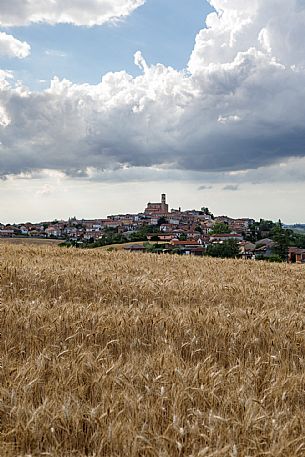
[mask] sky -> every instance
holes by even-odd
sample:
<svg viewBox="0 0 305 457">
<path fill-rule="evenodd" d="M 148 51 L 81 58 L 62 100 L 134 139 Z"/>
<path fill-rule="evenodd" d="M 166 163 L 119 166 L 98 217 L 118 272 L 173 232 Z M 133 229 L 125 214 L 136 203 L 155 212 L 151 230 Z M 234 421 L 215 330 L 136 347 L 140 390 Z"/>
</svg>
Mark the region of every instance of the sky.
<svg viewBox="0 0 305 457">
<path fill-rule="evenodd" d="M 170 207 L 189 209 L 207 206 L 217 215 L 277 219 L 290 223 L 305 222 L 305 44 L 305 2 L 301 0 L 156 0 L 0 0 L 0 222 L 5 223 L 59 219 L 104 217 L 109 214 L 142 211 L 148 201 L 158 201 L 162 192 L 167 193 Z"/>
</svg>

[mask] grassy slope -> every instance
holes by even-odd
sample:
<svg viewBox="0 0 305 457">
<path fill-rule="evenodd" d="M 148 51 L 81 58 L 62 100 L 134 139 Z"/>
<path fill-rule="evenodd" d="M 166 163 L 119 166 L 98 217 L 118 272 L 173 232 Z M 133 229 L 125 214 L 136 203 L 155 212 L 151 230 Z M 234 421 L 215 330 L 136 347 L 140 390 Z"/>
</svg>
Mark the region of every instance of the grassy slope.
<svg viewBox="0 0 305 457">
<path fill-rule="evenodd" d="M 305 456 L 305 348 L 304 333 L 305 269 L 301 266 L 169 256 L 143 255 L 119 252 L 68 250 L 51 247 L 29 247 L 0 244 L 0 313 L 2 338 L 0 344 L 2 367 L 0 371 L 0 455 L 12 457 L 17 455 L 86 456 L 193 456 L 218 457 L 271 456 L 276 457 Z"/>
<path fill-rule="evenodd" d="M 1 238 L 0 236 L 0 244 L 5 244 L 32 245 L 36 246 L 39 245 L 48 245 L 52 246 L 53 245 L 55 246 L 63 242 L 63 240 L 48 239 L 28 237 L 23 237 L 17 238 L 19 237 L 13 238 Z"/>
<path fill-rule="evenodd" d="M 102 245 L 101 249 L 105 249 L 122 250 L 127 247 L 129 246 L 136 245 L 142 245 L 145 243 L 142 241 L 140 242 L 131 242 L 119 244 L 114 244 L 103 246 Z"/>
<path fill-rule="evenodd" d="M 131 242 L 120 244 L 115 244 L 103 246 L 102 249 L 106 249 L 121 250 L 125 249 L 127 247 L 135 245 L 139 245 L 141 246 L 146 243 L 155 244 L 159 245 L 161 247 L 168 244 L 168 242 L 158 241 L 160 242 L 154 241 L 147 241 L 145 242 L 142 241 L 138 242 Z"/>
</svg>

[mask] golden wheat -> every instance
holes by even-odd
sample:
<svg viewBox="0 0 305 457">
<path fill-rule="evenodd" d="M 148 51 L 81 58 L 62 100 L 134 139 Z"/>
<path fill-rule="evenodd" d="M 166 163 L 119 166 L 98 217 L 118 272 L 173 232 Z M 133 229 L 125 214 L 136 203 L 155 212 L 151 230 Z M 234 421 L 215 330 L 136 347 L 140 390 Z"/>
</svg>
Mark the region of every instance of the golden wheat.
<svg viewBox="0 0 305 457">
<path fill-rule="evenodd" d="M 305 267 L 262 263 L 116 252 L 70 250 L 53 247 L 0 244 L 1 347 L 0 389 L 0 455 L 4 457 L 23 456 L 95 456 L 170 457 L 174 456 L 205 457 L 284 457 L 305 455 L 305 315 Z"/>
</svg>

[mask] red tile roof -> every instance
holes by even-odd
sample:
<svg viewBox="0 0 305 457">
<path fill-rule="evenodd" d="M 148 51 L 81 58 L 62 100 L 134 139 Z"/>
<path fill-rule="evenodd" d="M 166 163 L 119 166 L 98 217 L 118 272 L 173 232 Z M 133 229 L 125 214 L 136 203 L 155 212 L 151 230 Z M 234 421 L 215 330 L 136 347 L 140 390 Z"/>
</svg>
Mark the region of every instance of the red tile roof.
<svg viewBox="0 0 305 457">
<path fill-rule="evenodd" d="M 228 233 L 224 234 L 213 234 L 209 236 L 214 237 L 221 237 L 225 238 L 234 237 L 242 237 L 242 235 L 235 233 L 226 234 Z"/>
<path fill-rule="evenodd" d="M 192 240 L 186 241 L 182 241 L 178 240 L 180 241 L 173 240 L 172 243 L 174 245 L 182 245 L 191 246 L 195 245 L 198 246 L 198 245 L 197 241 Z"/>
</svg>

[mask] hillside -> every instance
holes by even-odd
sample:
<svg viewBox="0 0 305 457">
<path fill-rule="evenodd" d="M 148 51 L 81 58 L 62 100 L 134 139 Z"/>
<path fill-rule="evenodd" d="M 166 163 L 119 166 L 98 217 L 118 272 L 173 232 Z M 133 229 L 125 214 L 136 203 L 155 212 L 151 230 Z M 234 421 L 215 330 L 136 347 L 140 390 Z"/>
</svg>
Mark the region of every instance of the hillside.
<svg viewBox="0 0 305 457">
<path fill-rule="evenodd" d="M 286 225 L 285 228 L 292 230 L 297 233 L 304 234 L 305 234 L 305 224 L 296 224 L 292 225 Z"/>
<path fill-rule="evenodd" d="M 0 455 L 4 457 L 27 456 L 148 456 L 253 457 L 270 456 L 274 457 L 305 456 L 305 329 L 304 322 L 305 278 L 303 266 L 172 256 L 64 249 L 53 246 L 25 246 L 0 244 L 1 359 L 0 382 L 1 397 L 0 408 L 1 426 Z"/>
</svg>

